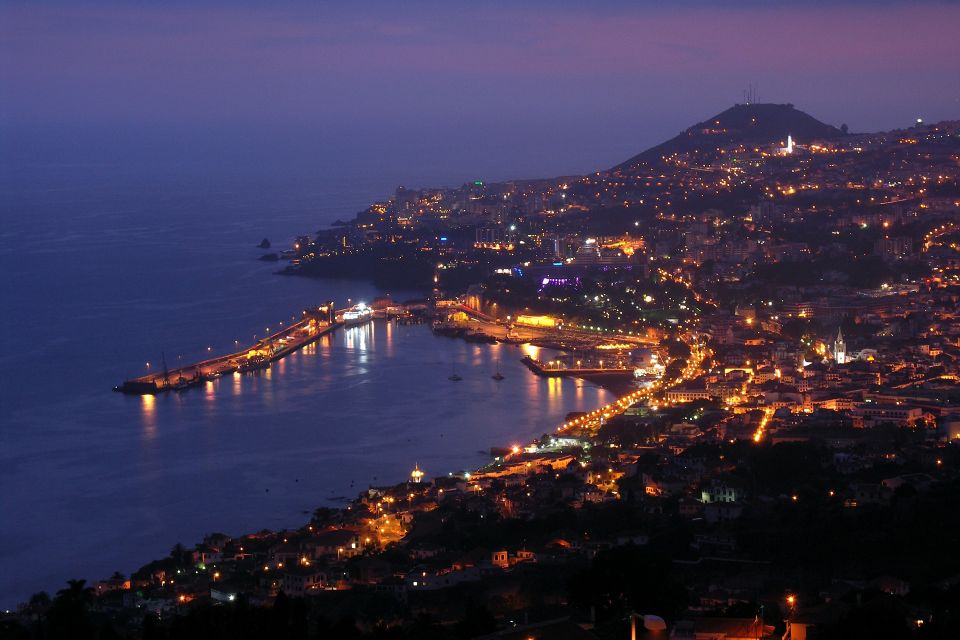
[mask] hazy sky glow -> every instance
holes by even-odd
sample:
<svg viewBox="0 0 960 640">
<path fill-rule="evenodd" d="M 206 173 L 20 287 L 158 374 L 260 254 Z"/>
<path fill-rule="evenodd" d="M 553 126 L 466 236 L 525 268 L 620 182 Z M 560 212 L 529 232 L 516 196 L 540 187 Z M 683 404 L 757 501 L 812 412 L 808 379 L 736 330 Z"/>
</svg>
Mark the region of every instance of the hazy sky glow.
<svg viewBox="0 0 960 640">
<path fill-rule="evenodd" d="M 650 144 L 741 99 L 743 89 L 753 81 L 763 101 L 791 102 L 824 121 L 862 130 L 899 127 L 918 115 L 930 120 L 960 117 L 960 37 L 960 5 L 935 2 L 800 2 L 722 2 L 539 3 L 499 2 L 228 3 L 174 2 L 6 3 L 0 10 L 0 113 L 8 126 L 98 126 L 337 127 L 366 122 L 387 132 L 393 127 L 449 130 L 470 127 L 516 133 L 528 127 L 586 140 L 608 133 L 613 141 L 634 134 L 633 146 Z"/>
</svg>

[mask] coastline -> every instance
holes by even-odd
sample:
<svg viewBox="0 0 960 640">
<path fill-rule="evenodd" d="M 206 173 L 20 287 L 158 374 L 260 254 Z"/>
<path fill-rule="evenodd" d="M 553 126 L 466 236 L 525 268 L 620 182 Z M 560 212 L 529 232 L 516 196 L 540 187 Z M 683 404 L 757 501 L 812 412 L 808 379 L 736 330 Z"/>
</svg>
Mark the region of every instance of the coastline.
<svg viewBox="0 0 960 640">
<path fill-rule="evenodd" d="M 507 356 L 505 351 L 502 362 L 509 381 L 505 383 L 495 383 L 488 378 L 494 369 L 496 346 L 475 344 L 459 340 L 450 342 L 457 346 L 453 349 L 443 348 L 440 352 L 449 354 L 444 360 L 457 354 L 470 354 L 478 352 L 485 354 L 482 363 L 478 364 L 477 375 L 467 375 L 468 382 L 459 385 L 475 384 L 501 390 L 506 388 L 504 384 L 511 385 L 526 378 L 522 386 L 541 389 L 540 394 L 547 393 L 547 386 L 540 382 L 532 382 L 538 379 L 520 364 L 522 353 L 519 345 Z M 272 382 L 263 372 L 250 374 L 241 378 L 245 398 L 248 389 L 259 397 L 261 393 L 255 392 L 255 388 L 261 388 L 265 385 L 274 388 L 273 395 L 279 391 L 294 391 L 297 386 L 296 379 L 275 378 L 278 372 L 283 376 L 296 375 L 294 376 L 309 375 L 315 388 L 319 382 L 316 377 L 321 371 L 314 373 L 306 371 L 300 372 L 308 362 L 316 359 L 329 350 L 329 346 L 323 346 L 331 340 L 325 338 L 323 343 L 284 360 L 283 370 L 279 369 L 273 372 L 274 378 Z M 451 451 L 455 449 L 460 452 L 460 458 L 475 458 L 467 464 L 453 462 L 447 463 L 441 461 L 449 458 L 446 453 L 439 457 L 434 453 L 427 457 L 427 466 L 432 473 L 453 468 L 463 468 L 470 470 L 481 467 L 490 461 L 489 451 L 503 445 L 514 444 L 519 438 L 509 436 L 491 437 L 481 436 L 475 445 L 467 445 L 451 442 L 452 433 L 448 432 L 447 437 L 437 441 L 435 446 Z M 304 502 L 303 509 L 291 510 L 285 517 L 278 514 L 263 519 L 273 523 L 266 525 L 276 531 L 283 531 L 288 526 L 296 528 L 305 523 L 294 514 L 307 513 L 310 509 L 326 507 L 341 507 L 345 508 L 357 500 L 357 493 L 344 493 L 341 488 L 337 493 L 326 494 L 326 490 L 310 492 L 309 488 L 305 487 L 301 490 L 304 496 L 313 496 L 308 502 Z M 163 416 L 185 400 L 188 406 L 210 397 L 210 391 L 203 387 L 197 387 L 185 391 L 181 394 L 168 394 L 165 399 L 158 397 L 155 407 L 151 404 L 150 414 L 144 419 L 163 422 Z M 373 335 L 361 330 L 353 330 L 351 340 L 356 350 L 362 348 L 362 340 L 372 346 L 371 337 L 381 345 L 389 336 L 386 324 L 381 320 L 376 320 L 370 327 L 375 330 Z M 425 361 L 410 364 L 417 367 L 418 375 L 429 380 L 432 375 L 436 374 L 441 385 L 447 385 L 446 377 L 450 374 L 447 365 L 437 362 L 431 357 Z M 398 338 L 405 334 L 419 336 L 418 341 L 433 345 L 437 337 L 433 336 L 428 326 L 418 325 L 407 327 L 394 324 L 390 330 Z M 228 524 L 224 525 L 217 524 L 218 520 L 212 520 L 207 524 L 202 526 L 202 530 L 218 530 L 250 532 L 260 531 L 264 528 L 254 520 L 252 526 L 237 529 Z M 210 383 L 215 390 L 213 397 L 225 398 L 224 393 L 230 396 L 229 388 L 237 384 L 232 377 L 226 377 Z M 141 407 L 140 399 L 132 397 L 120 398 L 113 396 L 112 403 L 118 406 Z M 175 534 L 168 539 L 164 537 L 160 547 L 164 548 L 173 544 L 179 538 L 190 543 L 192 538 Z M 409 452 L 401 457 L 412 465 L 419 459 L 423 465 L 425 455 Z M 391 476 L 398 482 L 385 485 L 373 481 L 370 486 L 401 486 L 403 478 L 403 473 Z M 139 561 L 133 565 L 116 563 L 110 569 L 132 570 L 141 563 Z M 286 490 L 276 486 L 275 481 L 271 481 L 271 496 L 276 495 L 278 491 L 294 490 L 297 485 L 292 485 Z M 64 579 L 78 575 L 96 576 L 98 574 L 84 571 L 83 573 L 69 572 L 61 576 Z M 338 333 L 332 344 L 347 344 L 347 338 Z M 543 425 L 533 436 L 539 437 L 541 433 L 550 431 L 552 425 Z M 367 481 L 359 477 L 356 489 L 367 485 Z M 555 421 L 562 421 L 563 413 L 555 416 Z M 470 387 L 458 385 L 452 389 L 467 389 Z M 479 450 L 484 452 L 480 457 L 476 457 Z M 568 389 L 568 394 L 573 394 L 572 386 Z M 525 441 L 527 437 L 520 437 L 519 441 Z M 594 394 L 590 393 L 585 397 L 592 398 Z M 380 479 L 385 479 L 384 474 L 379 474 Z M 303 487 L 303 476 L 299 486 Z M 143 562 L 150 560 L 148 555 Z M 29 594 L 22 594 L 24 598 Z"/>
</svg>

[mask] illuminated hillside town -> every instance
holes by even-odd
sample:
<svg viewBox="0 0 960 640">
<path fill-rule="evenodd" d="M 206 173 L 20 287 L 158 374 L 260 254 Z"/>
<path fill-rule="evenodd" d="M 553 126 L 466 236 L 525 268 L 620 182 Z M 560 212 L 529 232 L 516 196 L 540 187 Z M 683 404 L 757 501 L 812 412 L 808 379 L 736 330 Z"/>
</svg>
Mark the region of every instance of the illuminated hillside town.
<svg viewBox="0 0 960 640">
<path fill-rule="evenodd" d="M 431 292 L 421 300 L 328 301 L 239 353 L 125 382 L 119 392 L 153 394 L 263 367 L 331 331 L 368 322 L 423 323 L 450 339 L 502 344 L 536 376 L 585 379 L 616 394 L 612 403 L 568 416 L 536 441 L 499 443 L 484 466 L 464 470 L 430 469 L 411 459 L 406 482 L 365 488 L 342 508 L 319 507 L 298 529 L 208 535 L 132 572 L 90 582 L 89 625 L 107 625 L 148 638 L 191 637 L 197 627 L 281 629 L 291 637 L 576 638 L 947 638 L 960 631 L 960 523 L 956 506 L 960 490 L 960 315 L 960 121 L 909 124 L 900 130 L 862 135 L 823 124 L 789 104 L 738 104 L 616 167 L 582 176 L 499 183 L 471 182 L 455 189 L 403 188 L 348 219 L 266 257 L 278 261 L 279 277 L 346 277 Z M 38 595 L 7 618 L 27 625 L 58 607 Z M 459 370 L 451 382 L 489 372 Z"/>
</svg>

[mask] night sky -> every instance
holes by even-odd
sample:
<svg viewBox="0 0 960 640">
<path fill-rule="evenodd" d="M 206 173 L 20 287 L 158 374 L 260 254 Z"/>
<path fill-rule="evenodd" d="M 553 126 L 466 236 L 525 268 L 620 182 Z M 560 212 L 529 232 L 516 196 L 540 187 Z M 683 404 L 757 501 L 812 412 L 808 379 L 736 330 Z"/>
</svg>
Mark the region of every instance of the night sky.
<svg viewBox="0 0 960 640">
<path fill-rule="evenodd" d="M 929 121 L 960 117 L 960 4 L 935 2 L 723 2 L 433 2 L 291 3 L 251 2 L 90 2 L 4 3 L 0 9 L 0 110 L 6 140 L 40 140 L 54 130 L 61 141 L 107 128 L 125 143 L 160 132 L 180 132 L 192 140 L 227 140 L 237 131 L 277 148 L 319 134 L 335 137 L 340 145 L 397 142 L 434 150 L 468 144 L 475 135 L 490 152 L 517 151 L 519 165 L 504 168 L 546 173 L 609 166 L 743 99 L 743 90 L 753 82 L 764 102 L 790 102 L 824 121 L 859 131 L 896 128 L 920 116 Z M 530 147 L 547 151 L 540 167 Z"/>
</svg>

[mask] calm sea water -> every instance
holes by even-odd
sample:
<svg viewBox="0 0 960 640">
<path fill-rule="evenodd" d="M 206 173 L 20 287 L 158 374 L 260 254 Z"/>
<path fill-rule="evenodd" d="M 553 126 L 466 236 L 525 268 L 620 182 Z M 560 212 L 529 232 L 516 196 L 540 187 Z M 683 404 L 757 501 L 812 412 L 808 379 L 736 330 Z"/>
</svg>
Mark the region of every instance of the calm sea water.
<svg viewBox="0 0 960 640">
<path fill-rule="evenodd" d="M 382 322 L 341 331 L 259 374 L 225 378 L 185 392 L 142 398 L 112 393 L 111 386 L 160 363 L 162 353 L 171 366 L 247 342 L 319 301 L 369 298 L 381 293 L 360 281 L 325 281 L 273 276 L 276 265 L 258 261 L 254 245 L 266 235 L 278 246 L 386 195 L 397 183 L 389 176 L 330 171 L 294 176 L 280 172 L 209 175 L 179 171 L 136 171 L 117 165 L 51 165 L 6 167 L 0 183 L 0 582 L 0 607 L 10 607 L 39 589 L 55 590 L 69 577 L 103 578 L 116 570 L 127 573 L 182 542 L 191 544 L 212 530 L 236 534 L 267 527 L 299 526 L 316 506 L 333 505 L 372 484 L 401 482 L 417 462 L 431 475 L 478 466 L 489 447 L 522 442 L 551 429 L 570 411 L 588 409 L 610 399 L 605 391 L 581 382 L 537 379 L 520 364 L 517 347 L 476 345 L 433 336 L 426 326 L 398 327 Z M 489 378 L 499 364 L 507 379 L 500 384 Z M 446 379 L 454 365 L 465 380 L 457 384 Z M 389 292 L 402 299 L 416 292 Z"/>
</svg>

